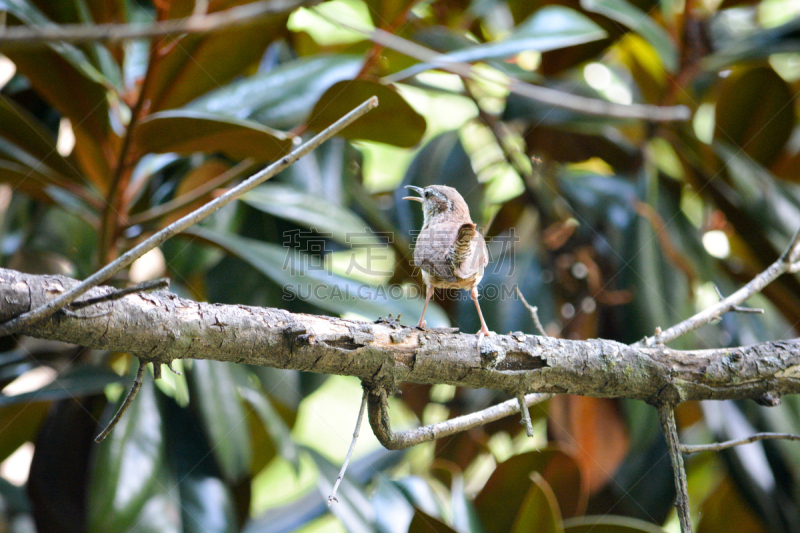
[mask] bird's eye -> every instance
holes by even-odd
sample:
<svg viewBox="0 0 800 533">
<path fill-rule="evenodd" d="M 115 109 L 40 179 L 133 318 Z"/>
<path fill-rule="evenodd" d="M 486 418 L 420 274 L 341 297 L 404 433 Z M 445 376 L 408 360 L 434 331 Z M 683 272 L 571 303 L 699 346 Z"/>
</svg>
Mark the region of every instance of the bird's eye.
<svg viewBox="0 0 800 533">
<path fill-rule="evenodd" d="M 425 190 L 427 191 L 424 191 L 424 197 L 427 199 L 431 197 L 431 192 L 429 190 Z"/>
</svg>

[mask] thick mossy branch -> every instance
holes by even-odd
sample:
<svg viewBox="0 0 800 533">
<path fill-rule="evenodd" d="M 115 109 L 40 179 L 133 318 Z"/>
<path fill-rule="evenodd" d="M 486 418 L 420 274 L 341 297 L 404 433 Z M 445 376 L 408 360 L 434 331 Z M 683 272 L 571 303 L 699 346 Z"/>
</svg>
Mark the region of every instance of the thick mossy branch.
<svg viewBox="0 0 800 533">
<path fill-rule="evenodd" d="M 60 312 L 22 331 L 31 336 L 68 342 L 84 346 L 132 353 L 147 362 L 167 362 L 183 358 L 210 359 L 357 377 L 366 382 L 392 390 L 400 383 L 443 383 L 474 388 L 488 388 L 514 395 L 536 392 L 634 398 L 657 404 L 709 399 L 753 399 L 758 401 L 800 391 L 800 340 L 768 342 L 746 347 L 681 352 L 662 346 L 629 346 L 607 340 L 572 341 L 514 333 L 484 338 L 480 357 L 475 351 L 476 335 L 417 330 L 384 323 L 365 323 L 330 317 L 296 314 L 279 309 L 199 303 L 165 292 L 134 294 L 69 313 Z M 65 277 L 30 275 L 0 268 L 0 320 L 5 320 L 53 299 L 79 282 Z M 93 288 L 86 297 L 98 297 L 114 290 L 108 287 Z"/>
</svg>

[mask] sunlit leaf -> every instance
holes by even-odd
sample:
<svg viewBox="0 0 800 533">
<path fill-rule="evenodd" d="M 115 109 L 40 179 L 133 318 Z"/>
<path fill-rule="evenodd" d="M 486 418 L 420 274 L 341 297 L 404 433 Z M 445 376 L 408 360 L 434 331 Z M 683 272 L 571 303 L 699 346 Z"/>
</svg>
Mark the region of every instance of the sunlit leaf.
<svg viewBox="0 0 800 533">
<path fill-rule="evenodd" d="M 606 36 L 606 32 L 584 15 L 570 8 L 558 5 L 544 6 L 517 26 L 514 31 L 505 39 L 472 46 L 448 53 L 438 60 L 442 65 L 451 62 L 473 62 L 512 57 L 524 51 L 532 50 L 542 52 L 566 47 L 602 39 Z M 438 63 L 424 63 L 409 68 L 392 76 L 392 79 L 405 79 L 435 67 Z"/>
<path fill-rule="evenodd" d="M 548 450 L 541 452 L 530 452 L 514 456 L 498 465 L 485 485 L 475 499 L 475 507 L 487 533 L 496 533 L 511 531 L 514 525 L 517 514 L 523 507 L 529 492 L 535 485 L 531 477 L 531 472 L 541 472 L 555 453 L 563 453 L 556 450 Z"/>
<path fill-rule="evenodd" d="M 267 72 L 257 74 L 229 84 L 211 92 L 188 106 L 192 109 L 231 116 L 241 119 L 248 118 L 277 129 L 288 130 L 296 126 L 307 118 L 314 105 L 328 88 L 335 83 L 354 77 L 360 69 L 362 60 L 361 56 L 341 55 L 324 55 L 300 59 L 287 63 Z"/>
<path fill-rule="evenodd" d="M 556 498 L 548 484 L 539 473 L 535 472 L 530 475 L 533 483 L 527 493 L 515 518 L 512 533 L 521 533 L 534 530 L 544 533 L 563 533 L 563 528 L 561 522 L 561 517 Z"/>
<path fill-rule="evenodd" d="M 581 0 L 581 5 L 584 9 L 601 14 L 625 26 L 638 33 L 653 46 L 658 53 L 666 70 L 670 72 L 676 72 L 678 68 L 678 53 L 668 33 L 647 14 L 634 5 L 624 0 Z"/>
</svg>

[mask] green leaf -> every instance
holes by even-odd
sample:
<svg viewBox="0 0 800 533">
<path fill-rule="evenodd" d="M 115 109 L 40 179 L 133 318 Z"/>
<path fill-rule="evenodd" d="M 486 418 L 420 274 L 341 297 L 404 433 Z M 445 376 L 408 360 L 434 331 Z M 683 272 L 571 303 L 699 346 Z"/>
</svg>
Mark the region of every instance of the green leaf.
<svg viewBox="0 0 800 533">
<path fill-rule="evenodd" d="M 426 129 L 426 122 L 424 117 L 416 112 L 394 89 L 382 84 L 365 80 L 349 80 L 339 82 L 332 86 L 322 95 L 313 108 L 308 121 L 308 127 L 313 130 L 320 131 L 327 127 L 372 96 L 378 96 L 380 106 L 357 120 L 338 134 L 345 138 L 353 140 L 364 140 L 384 143 L 405 148 L 414 147 L 422 138 Z"/>
<path fill-rule="evenodd" d="M 411 67 L 391 76 L 393 80 L 405 79 L 435 67 L 437 63 L 444 64 L 451 62 L 474 62 L 509 58 L 525 51 L 533 50 L 543 52 L 595 41 L 606 37 L 606 32 L 586 16 L 568 7 L 554 5 L 542 7 L 517 26 L 512 34 L 505 39 L 468 47 L 446 54 L 436 63 L 424 63 Z"/>
<path fill-rule="evenodd" d="M 255 188 L 242 196 L 241 200 L 258 210 L 286 219 L 330 237 L 340 243 L 350 245 L 352 234 L 359 234 L 359 243 L 378 244 L 378 237 L 363 237 L 369 228 L 368 224 L 350 210 L 334 204 L 328 200 L 302 191 L 292 186 L 278 183 L 268 183 Z"/>
<path fill-rule="evenodd" d="M 369 318 L 400 313 L 410 317 L 420 316 L 424 302 L 424 294 L 415 298 L 399 294 L 394 298 L 395 293 L 385 287 L 378 287 L 361 283 L 326 272 L 321 268 L 309 267 L 309 262 L 303 254 L 294 253 L 287 248 L 231 234 L 220 234 L 203 227 L 195 227 L 184 232 L 214 244 L 245 261 L 278 284 L 284 286 L 285 294 L 307 297 L 309 302 L 325 310 L 337 313 L 356 313 Z M 441 309 L 430 305 L 426 314 L 426 319 L 430 327 L 441 327 L 449 323 Z"/>
<path fill-rule="evenodd" d="M 109 81 L 92 65 L 82 50 L 70 44 L 57 41 L 46 41 L 46 45 L 61 56 L 90 79 L 103 84 L 110 85 Z M 7 12 L 28 26 L 37 27 L 52 27 L 56 25 L 34 5 L 24 0 L 0 0 L 0 10 Z"/>
<path fill-rule="evenodd" d="M 793 105 L 793 91 L 786 82 L 769 66 L 735 70 L 729 77 L 722 81 L 716 106 L 715 119 L 715 139 L 734 144 L 755 160 L 764 165 L 769 165 L 779 153 L 790 137 L 796 120 Z"/>
<path fill-rule="evenodd" d="M 281 457 L 289 462 L 294 466 L 297 471 L 300 468 L 298 451 L 291 437 L 291 431 L 264 393 L 253 388 L 249 387 L 240 386 L 239 392 L 242 398 L 253 407 L 258 417 L 264 425 L 273 443 L 277 449 Z"/>
<path fill-rule="evenodd" d="M 186 533 L 232 533 L 239 530 L 233 494 L 222 478 L 213 457 L 213 452 L 202 430 L 202 423 L 191 408 L 181 408 L 170 398 L 161 395 L 159 404 L 164 418 L 165 431 L 167 436 L 169 464 L 171 475 L 177 483 L 182 525 L 182 531 Z"/>
<path fill-rule="evenodd" d="M 525 504 L 530 491 L 535 485 L 530 476 L 531 472 L 542 472 L 554 454 L 564 453 L 556 450 L 547 450 L 539 452 L 530 452 L 514 456 L 497 466 L 482 490 L 475 498 L 475 507 L 487 533 L 498 533 L 510 531 L 514 525 L 516 517 Z"/>
<path fill-rule="evenodd" d="M 423 511 L 419 509 L 415 509 L 415 512 L 407 533 L 457 533 L 457 531 L 443 522 L 439 519 L 427 514 Z"/>
<path fill-rule="evenodd" d="M 25 442 L 34 440 L 40 429 L 50 407 L 51 402 L 41 401 L 32 401 L 30 402 L 0 407 L 0 425 L 3 429 L 4 438 L 0 440 L 0 461 L 3 461 L 21 446 Z"/>
<path fill-rule="evenodd" d="M 798 20 L 796 17 L 781 26 L 757 30 L 747 35 L 740 36 L 737 29 L 735 36 L 722 43 L 716 52 L 703 58 L 702 65 L 705 70 L 713 72 L 724 69 L 736 64 L 766 59 L 775 54 L 796 52 L 800 47 L 800 34 L 798 34 Z M 732 0 L 731 2 L 723 1 L 723 3 L 736 4 L 739 0 Z M 740 0 L 749 4 L 751 0 Z"/>
<path fill-rule="evenodd" d="M 550 487 L 538 472 L 532 472 L 531 477 L 533 482 L 525 497 L 514 521 L 512 533 L 522 533 L 534 530 L 543 533 L 563 533 L 560 513 L 555 495 Z"/>
<path fill-rule="evenodd" d="M 108 384 L 122 382 L 123 378 L 105 367 L 92 365 L 80 365 L 63 372 L 52 382 L 36 390 L 11 396 L 0 396 L 0 407 L 35 401 L 52 401 L 66 399 L 72 399 L 102 393 Z"/>
<path fill-rule="evenodd" d="M 282 65 L 268 72 L 256 74 L 252 76 L 229 84 L 208 94 L 194 102 L 188 108 L 236 117 L 242 119 L 248 118 L 277 129 L 288 130 L 305 121 L 314 105 L 328 88 L 336 82 L 352 78 L 359 72 L 362 62 L 362 56 L 344 55 L 320 55 L 296 60 Z"/>
<path fill-rule="evenodd" d="M 259 17 L 250 24 L 236 26 L 204 34 L 185 35 L 180 37 L 173 43 L 166 41 L 162 46 L 162 51 L 152 66 L 151 80 L 146 97 L 151 101 L 151 110 L 156 111 L 181 107 L 202 95 L 227 85 L 233 79 L 258 64 L 268 46 L 276 39 L 282 37 L 286 31 L 285 23 L 295 6 L 292 2 L 281 4 L 286 10 Z M 209 3 L 209 13 L 221 12 L 230 7 L 248 2 L 240 0 Z"/>
<path fill-rule="evenodd" d="M 366 498 L 367 488 L 354 481 L 347 471 L 339 486 L 336 497 L 337 501 L 328 508 L 338 518 L 349 532 L 370 532 L 375 531 L 373 513 Z M 304 450 L 311 455 L 319 471 L 317 486 L 320 493 L 326 501 L 339 474 L 340 467 L 335 465 L 316 451 L 310 448 Z"/>
<path fill-rule="evenodd" d="M 584 516 L 567 519 L 563 521 L 564 533 L 665 533 L 662 528 L 649 522 L 633 518 L 621 516 Z"/>
<path fill-rule="evenodd" d="M 0 103 L 0 135 L 6 137 L 9 141 L 23 150 L 39 164 L 39 171 L 46 174 L 46 170 L 40 168 L 42 165 L 82 183 L 83 179 L 73 165 L 59 154 L 56 148 L 56 140 L 38 119 L 27 110 L 9 98 L 1 98 Z"/>
<path fill-rule="evenodd" d="M 390 28 L 400 14 L 406 13 L 415 2 L 414 0 L 364 0 L 369 9 L 374 25 L 381 28 Z"/>
<path fill-rule="evenodd" d="M 234 159 L 243 159 L 252 157 L 260 161 L 274 160 L 288 152 L 293 144 L 291 138 L 284 133 L 263 126 L 252 121 L 240 120 L 202 112 L 187 110 L 176 110 L 156 113 L 147 117 L 138 124 L 134 131 L 134 142 L 144 153 L 166 153 L 173 152 L 187 155 L 195 152 L 216 153 L 220 152 Z"/>
<path fill-rule="evenodd" d="M 677 71 L 679 64 L 678 52 L 668 33 L 660 26 L 646 13 L 625 0 L 581 0 L 581 7 L 589 11 L 603 15 L 627 27 L 642 36 L 658 53 L 665 70 L 672 73 Z"/>
<path fill-rule="evenodd" d="M 104 533 L 110 531 L 130 531 L 136 529 L 144 531 L 179 532 L 179 505 L 170 494 L 168 469 L 165 461 L 166 449 L 161 415 L 157 405 L 155 387 L 152 380 L 145 378 L 136 398 L 112 432 L 96 449 L 88 495 L 88 532 Z M 114 406 L 110 406 L 109 413 L 116 410 Z"/>
<path fill-rule="evenodd" d="M 229 482 L 237 482 L 245 479 L 248 475 L 252 454 L 247 416 L 237 392 L 237 381 L 234 375 L 236 371 L 234 363 L 226 363 L 215 361 L 199 360 L 194 362 L 189 377 L 192 401 L 197 403 L 204 429 L 223 475 Z"/>
</svg>

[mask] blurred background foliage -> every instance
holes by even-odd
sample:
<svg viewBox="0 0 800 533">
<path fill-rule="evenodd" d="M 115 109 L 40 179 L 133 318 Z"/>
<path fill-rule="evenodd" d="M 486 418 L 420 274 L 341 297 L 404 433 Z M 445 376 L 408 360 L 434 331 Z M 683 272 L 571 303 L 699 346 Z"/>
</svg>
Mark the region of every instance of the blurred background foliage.
<svg viewBox="0 0 800 533">
<path fill-rule="evenodd" d="M 727 295 L 774 260 L 800 223 L 800 142 L 795 95 L 800 87 L 800 3 L 796 0 L 336 0 L 274 3 L 275 11 L 244 26 L 208 33 L 103 44 L 0 46 L 0 253 L 3 267 L 81 277 L 273 159 L 374 93 L 382 106 L 279 176 L 139 261 L 114 282 L 122 285 L 168 274 L 174 292 L 192 298 L 370 320 L 402 311 L 404 323 L 414 324 L 422 307 L 419 278 L 410 266 L 414 230 L 422 224 L 419 207 L 402 201 L 402 185 L 448 184 L 460 189 L 490 243 L 492 260 L 481 288 L 486 321 L 495 332 L 534 331 L 530 315 L 510 290 L 516 285 L 539 311 L 549 334 L 578 339 L 602 337 L 631 343 L 716 301 L 714 284 Z M 335 506 L 324 504 L 349 443 L 361 392 L 357 380 L 191 360 L 157 382 L 148 379 L 124 420 L 101 446 L 91 441 L 114 411 L 131 373 L 132 356 L 16 337 L 0 339 L 0 531 L 305 532 L 622 532 L 677 531 L 672 475 L 654 409 L 639 402 L 562 396 L 532 410 L 537 437 L 529 440 L 514 417 L 402 453 L 385 451 L 365 428 Z M 788 532 L 800 530 L 800 446 L 765 441 L 718 454 L 691 456 L 687 464 L 693 516 L 699 532 Z M 146 23 L 229 9 L 247 0 L 0 0 L 7 25 Z M 795 336 L 800 314 L 800 281 L 787 275 L 752 300 L 766 315 L 732 315 L 674 343 L 677 348 L 724 347 Z M 687 444 L 743 436 L 762 430 L 800 433 L 797 397 L 776 408 L 733 402 L 682 405 L 677 414 Z M 566 111 L 509 94 L 497 78 L 519 80 L 619 104 L 685 105 L 693 112 L 686 122 L 653 123 Z M 409 427 L 471 412 L 505 399 L 493 391 L 406 385 L 391 404 L 396 427 Z M 361 34 L 331 24 L 331 19 L 382 29 L 476 66 L 477 78 L 466 81 L 366 41 Z M 437 294 L 427 324 L 478 331 L 478 320 L 467 294 Z"/>
</svg>

